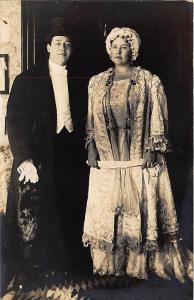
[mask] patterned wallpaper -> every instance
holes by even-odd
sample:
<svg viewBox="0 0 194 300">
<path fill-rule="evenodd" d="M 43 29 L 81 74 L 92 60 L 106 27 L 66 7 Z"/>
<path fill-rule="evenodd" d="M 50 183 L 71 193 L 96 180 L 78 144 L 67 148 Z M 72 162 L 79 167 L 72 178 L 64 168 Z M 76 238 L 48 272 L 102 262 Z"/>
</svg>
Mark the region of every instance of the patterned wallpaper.
<svg viewBox="0 0 194 300">
<path fill-rule="evenodd" d="M 1 13 L 0 18 L 0 54 L 9 54 L 9 92 L 10 90 L 15 76 L 21 72 L 21 0 L 0 0 L 0 9 Z M 7 195 L 7 190 L 10 172 L 12 161 L 12 157 L 10 152 L 8 140 L 7 135 L 5 135 L 5 122 L 6 110 L 8 95 L 4 95 L 0 94 L 0 213 L 6 212 L 5 211 Z"/>
</svg>

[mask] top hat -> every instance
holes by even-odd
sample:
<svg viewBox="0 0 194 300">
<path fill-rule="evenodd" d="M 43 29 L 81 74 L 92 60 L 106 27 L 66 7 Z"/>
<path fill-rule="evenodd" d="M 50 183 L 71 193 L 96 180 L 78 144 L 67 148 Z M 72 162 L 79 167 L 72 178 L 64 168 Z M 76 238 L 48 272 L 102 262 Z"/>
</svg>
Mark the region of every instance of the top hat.
<svg viewBox="0 0 194 300">
<path fill-rule="evenodd" d="M 50 19 L 48 23 L 48 29 L 46 37 L 46 42 L 49 43 L 51 42 L 53 37 L 56 36 L 68 36 L 72 39 L 75 35 L 76 31 L 75 26 L 75 24 L 71 23 L 73 22 L 67 19 L 69 18 L 61 17 L 56 17 L 51 19 Z"/>
</svg>

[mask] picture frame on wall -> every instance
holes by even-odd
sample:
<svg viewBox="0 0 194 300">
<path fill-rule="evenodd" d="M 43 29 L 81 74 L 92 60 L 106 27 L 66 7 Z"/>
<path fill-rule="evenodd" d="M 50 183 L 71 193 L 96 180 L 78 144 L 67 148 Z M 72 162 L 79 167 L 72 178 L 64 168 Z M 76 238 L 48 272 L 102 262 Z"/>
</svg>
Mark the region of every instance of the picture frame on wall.
<svg viewBox="0 0 194 300">
<path fill-rule="evenodd" d="M 8 64 L 9 60 L 8 54 L 0 54 L 0 94 L 8 94 L 9 92 L 9 68 Z"/>
</svg>

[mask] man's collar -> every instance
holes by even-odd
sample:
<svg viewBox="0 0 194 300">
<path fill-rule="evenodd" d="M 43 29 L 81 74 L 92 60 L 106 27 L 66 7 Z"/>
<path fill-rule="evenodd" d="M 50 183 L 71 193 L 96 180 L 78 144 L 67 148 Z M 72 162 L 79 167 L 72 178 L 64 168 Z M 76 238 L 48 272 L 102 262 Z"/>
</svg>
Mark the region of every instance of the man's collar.
<svg viewBox="0 0 194 300">
<path fill-rule="evenodd" d="M 66 65 L 62 66 L 59 65 L 55 63 L 50 59 L 49 60 L 49 70 L 54 73 L 57 74 L 67 75 Z"/>
</svg>

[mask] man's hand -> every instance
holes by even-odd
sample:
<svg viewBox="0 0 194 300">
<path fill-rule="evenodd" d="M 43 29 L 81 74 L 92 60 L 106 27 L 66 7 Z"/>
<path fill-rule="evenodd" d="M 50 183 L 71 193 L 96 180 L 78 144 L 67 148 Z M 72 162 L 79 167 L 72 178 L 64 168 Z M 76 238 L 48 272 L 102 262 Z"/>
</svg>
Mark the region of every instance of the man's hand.
<svg viewBox="0 0 194 300">
<path fill-rule="evenodd" d="M 37 172 L 37 170 L 33 163 L 30 161 L 23 161 L 18 168 L 18 169 L 19 174 L 20 172 L 19 181 L 23 181 L 24 179 L 24 184 L 28 182 L 29 180 L 32 183 L 37 183 L 39 179 Z"/>
<path fill-rule="evenodd" d="M 88 146 L 88 162 L 90 167 L 97 168 L 99 169 L 97 158 L 98 158 L 98 154 L 94 141 L 91 141 Z"/>
</svg>

